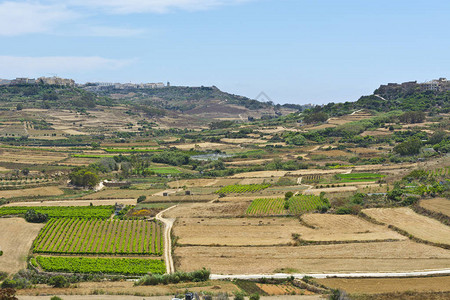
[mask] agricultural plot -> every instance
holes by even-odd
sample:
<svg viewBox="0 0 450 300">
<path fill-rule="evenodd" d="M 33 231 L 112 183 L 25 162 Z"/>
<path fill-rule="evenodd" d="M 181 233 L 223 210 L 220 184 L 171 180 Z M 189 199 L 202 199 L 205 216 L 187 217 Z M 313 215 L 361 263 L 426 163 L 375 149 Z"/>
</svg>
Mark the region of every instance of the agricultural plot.
<svg viewBox="0 0 450 300">
<path fill-rule="evenodd" d="M 173 167 L 149 167 L 148 170 L 157 174 L 170 175 L 183 173 L 177 168 Z"/>
<path fill-rule="evenodd" d="M 450 199 L 442 198 L 431 198 L 433 199 L 421 200 L 420 202 L 420 206 L 431 211 L 441 213 L 450 217 Z"/>
<path fill-rule="evenodd" d="M 65 207 L 45 206 L 5 206 L 0 208 L 0 216 L 11 215 L 24 215 L 28 210 L 32 209 L 40 213 L 48 214 L 49 218 L 67 218 L 65 217 L 74 218 L 98 218 L 105 219 L 110 217 L 114 211 L 114 206 L 63 206 Z"/>
<path fill-rule="evenodd" d="M 48 257 L 38 256 L 36 259 L 37 263 L 46 271 L 57 272 L 86 273 L 90 274 L 95 273 L 121 274 L 130 275 L 140 275 L 149 273 L 158 274 L 163 274 L 166 269 L 165 264 L 162 260 L 150 259 L 109 258 L 95 258 L 73 257 Z"/>
<path fill-rule="evenodd" d="M 4 198 L 27 197 L 51 196 L 56 196 L 61 195 L 64 193 L 61 189 L 56 186 L 48 186 L 46 187 L 41 187 L 24 189 L 10 190 L 1 190 L 0 193 L 0 198 Z"/>
<path fill-rule="evenodd" d="M 430 176 L 438 177 L 442 176 L 446 176 L 450 175 L 450 166 L 448 167 L 435 169 L 430 171 L 427 171 L 427 174 Z"/>
<path fill-rule="evenodd" d="M 174 226 L 173 234 L 178 237 L 178 245 L 197 245 L 212 246 L 216 245 L 229 246 L 286 245 L 292 242 L 292 234 L 297 232 L 303 226 L 294 218 L 204 218 L 178 218 Z"/>
<path fill-rule="evenodd" d="M 273 215 L 281 215 L 285 212 L 284 203 L 285 203 L 284 199 L 280 198 L 275 198 L 277 199 L 256 199 L 252 201 L 246 212 L 247 215 L 258 215 L 262 216 Z"/>
<path fill-rule="evenodd" d="M 323 207 L 329 207 L 329 205 L 328 201 L 317 196 L 313 195 L 298 195 L 300 196 L 295 196 L 289 199 L 289 209 L 290 213 L 295 214 L 300 214 L 319 210 Z"/>
<path fill-rule="evenodd" d="M 41 231 L 34 243 L 33 252 L 38 253 L 84 254 L 97 254 L 150 255 L 162 255 L 163 249 L 163 234 L 162 225 L 158 222 L 152 222 L 140 220 L 125 221 L 119 220 L 84 219 L 74 218 L 67 218 L 63 219 L 51 219 Z"/>
<path fill-rule="evenodd" d="M 304 214 L 301 218 L 309 227 L 303 226 L 298 228 L 296 232 L 302 240 L 309 241 L 360 241 L 403 240 L 407 239 L 407 238 L 390 229 L 386 226 L 376 225 L 365 220 L 352 215 L 317 214 Z"/>
<path fill-rule="evenodd" d="M 357 182 L 376 181 L 386 176 L 384 175 L 373 173 L 351 173 L 349 174 L 336 174 L 335 176 L 340 179 L 340 182 Z"/>
<path fill-rule="evenodd" d="M 255 184 L 241 185 L 235 184 L 237 185 L 229 185 L 224 187 L 220 189 L 215 192 L 216 194 L 220 194 L 225 193 L 223 194 L 236 193 L 244 193 L 255 192 L 266 189 L 271 186 L 269 185 L 271 184 Z"/>
<path fill-rule="evenodd" d="M 418 238 L 429 241 L 434 243 L 450 245 L 450 227 L 443 224 L 438 221 L 418 214 L 409 208 L 401 207 L 403 208 L 376 208 L 363 210 L 364 213 L 380 222 L 394 226 Z"/>
<path fill-rule="evenodd" d="M 29 250 L 34 240 L 43 226 L 43 224 L 28 223 L 23 218 L 0 218 L 0 226 L 1 230 L 0 239 L 0 250 L 4 252 L 0 257 L 0 271 L 7 272 L 10 274 L 14 274 L 20 270 L 26 268 L 26 261 Z"/>
<path fill-rule="evenodd" d="M 253 201 L 248 208 L 246 212 L 247 215 L 266 216 L 271 215 L 275 215 L 292 214 L 296 215 L 319 210 L 323 207 L 328 207 L 329 205 L 328 201 L 317 196 L 311 195 L 299 195 L 291 198 L 288 202 L 288 208 L 286 209 L 285 205 L 285 201 L 283 198 L 269 199 L 257 199 Z"/>
<path fill-rule="evenodd" d="M 179 270 L 192 271 L 206 266 L 210 267 L 212 274 L 268 274 L 276 272 L 281 269 L 288 269 L 298 273 L 338 273 L 361 272 L 402 272 L 422 270 L 442 270 L 450 267 L 450 255 L 449 251 L 441 248 L 413 242 L 408 240 L 395 242 L 354 243 L 344 244 L 316 245 L 295 247 L 289 246 L 246 247 L 244 251 L 242 246 L 232 247 L 207 247 L 203 246 L 179 247 L 175 248 L 175 254 L 179 259 L 180 265 Z"/>
</svg>

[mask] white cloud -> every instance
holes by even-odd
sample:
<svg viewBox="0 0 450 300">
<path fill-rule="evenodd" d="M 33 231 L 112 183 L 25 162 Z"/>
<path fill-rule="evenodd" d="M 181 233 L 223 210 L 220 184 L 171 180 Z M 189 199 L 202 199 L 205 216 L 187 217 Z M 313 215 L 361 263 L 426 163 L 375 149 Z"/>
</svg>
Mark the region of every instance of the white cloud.
<svg viewBox="0 0 450 300">
<path fill-rule="evenodd" d="M 80 73 L 98 70 L 112 70 L 122 68 L 134 62 L 134 60 L 110 59 L 96 56 L 82 57 L 65 57 L 59 56 L 37 57 L 0 56 L 0 77 L 5 78 L 10 78 L 23 76 L 32 77 L 36 77 L 53 73 L 57 74 Z M 10 72 L 5 74 L 4 72 Z"/>
<path fill-rule="evenodd" d="M 60 24 L 73 19 L 77 17 L 77 14 L 60 4 L 52 4 L 48 5 L 35 2 L 19 2 L 8 1 L 0 3 L 0 36 L 11 36 L 32 33 L 41 33 L 51 31 Z"/>
<path fill-rule="evenodd" d="M 112 13 L 124 14 L 137 13 L 146 13 L 150 12 L 157 13 L 165 13 L 175 9 L 193 11 L 210 9 L 218 6 L 238 4 L 251 1 L 253 0 L 69 0 L 70 4 L 102 10 Z"/>
</svg>

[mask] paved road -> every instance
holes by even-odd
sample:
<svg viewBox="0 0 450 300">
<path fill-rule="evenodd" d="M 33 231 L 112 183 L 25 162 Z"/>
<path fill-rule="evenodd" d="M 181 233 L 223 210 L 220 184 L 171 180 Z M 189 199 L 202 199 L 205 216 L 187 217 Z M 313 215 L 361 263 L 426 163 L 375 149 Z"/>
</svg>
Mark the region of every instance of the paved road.
<svg viewBox="0 0 450 300">
<path fill-rule="evenodd" d="M 170 274 L 175 272 L 172 255 L 171 244 L 171 230 L 175 219 L 169 219 L 163 218 L 163 214 L 169 210 L 175 208 L 177 205 L 174 206 L 170 207 L 158 213 L 155 217 L 158 220 L 164 223 L 165 224 L 164 235 L 164 257 L 166 264 L 166 271 L 169 275 Z"/>
<path fill-rule="evenodd" d="M 271 278 L 282 279 L 287 278 L 293 276 L 299 279 L 303 278 L 304 276 L 308 276 L 319 279 L 331 277 L 347 278 L 376 277 L 382 278 L 391 277 L 393 278 L 398 277 L 418 277 L 434 275 L 450 275 L 450 269 L 443 269 L 445 270 L 425 271 L 410 272 L 388 273 L 341 273 L 319 274 L 261 274 L 239 275 L 222 275 L 212 274 L 211 279 L 219 280 L 222 279 L 250 279 Z"/>
</svg>

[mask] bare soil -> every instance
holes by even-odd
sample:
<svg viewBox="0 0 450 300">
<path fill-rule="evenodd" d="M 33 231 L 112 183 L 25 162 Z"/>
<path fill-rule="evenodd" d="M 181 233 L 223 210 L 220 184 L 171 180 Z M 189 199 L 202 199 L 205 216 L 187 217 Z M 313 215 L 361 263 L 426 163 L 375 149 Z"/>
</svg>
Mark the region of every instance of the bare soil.
<svg viewBox="0 0 450 300">
<path fill-rule="evenodd" d="M 178 260 L 177 270 L 192 271 L 207 266 L 216 274 L 269 274 L 282 268 L 293 269 L 300 273 L 390 272 L 445 269 L 450 267 L 450 251 L 435 247 L 417 243 L 409 241 L 343 244 L 321 245 L 290 247 L 210 247 L 200 246 L 175 248 L 175 255 Z"/>
<path fill-rule="evenodd" d="M 4 252 L 2 256 L 0 256 L 0 270 L 8 273 L 13 274 L 26 267 L 26 261 L 28 253 L 34 240 L 43 226 L 45 224 L 35 224 L 26 222 L 23 218 L 0 218 L 0 226 L 1 230 L 0 239 L 0 249 Z"/>
<path fill-rule="evenodd" d="M 38 196 L 53 196 L 62 195 L 63 191 L 59 188 L 55 186 L 48 186 L 46 187 L 42 187 L 26 189 L 10 190 L 6 190 L 0 191 L 0 198 L 12 198 L 17 197 Z"/>
<path fill-rule="evenodd" d="M 442 277 L 405 278 L 362 278 L 354 279 L 338 278 L 316 279 L 315 281 L 328 287 L 335 289 L 341 289 L 353 294 L 373 294 L 397 292 L 409 291 L 424 292 L 450 291 L 450 276 L 444 276 Z"/>
</svg>

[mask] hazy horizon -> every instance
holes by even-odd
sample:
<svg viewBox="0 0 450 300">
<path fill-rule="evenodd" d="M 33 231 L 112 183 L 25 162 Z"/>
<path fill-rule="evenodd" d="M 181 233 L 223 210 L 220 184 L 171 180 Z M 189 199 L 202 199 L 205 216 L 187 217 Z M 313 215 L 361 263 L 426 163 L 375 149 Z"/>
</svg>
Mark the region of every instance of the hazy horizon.
<svg viewBox="0 0 450 300">
<path fill-rule="evenodd" d="M 441 77 L 449 77 L 450 63 L 447 54 L 450 49 L 450 40 L 447 28 L 450 3 L 444 0 L 420 1 L 395 1 L 381 0 L 374 3 L 364 3 L 354 0 L 341 1 L 247 0 L 169 0 L 165 1 L 145 0 L 126 1 L 84 0 L 38 0 L 34 1 L 0 1 L 0 78 L 51 76 L 56 75 L 82 82 L 170 82 L 174 85 L 189 86 L 216 86 L 224 91 L 253 98 L 263 91 L 276 103 L 319 104 L 357 100 L 360 96 L 371 94 L 378 86 L 389 82 L 424 81 Z"/>
</svg>

